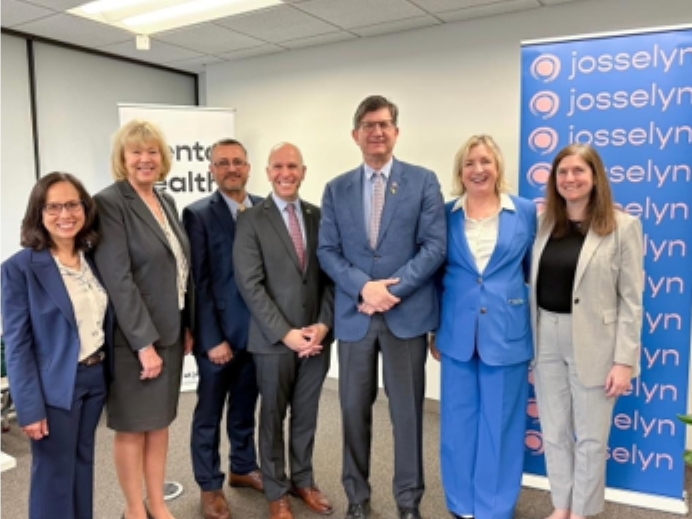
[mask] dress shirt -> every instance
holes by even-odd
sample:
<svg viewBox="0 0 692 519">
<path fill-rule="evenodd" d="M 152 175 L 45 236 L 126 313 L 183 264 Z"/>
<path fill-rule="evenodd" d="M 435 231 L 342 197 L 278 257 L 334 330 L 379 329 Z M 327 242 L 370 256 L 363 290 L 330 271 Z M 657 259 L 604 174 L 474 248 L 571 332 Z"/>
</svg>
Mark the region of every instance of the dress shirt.
<svg viewBox="0 0 692 519">
<path fill-rule="evenodd" d="M 235 221 L 237 219 L 237 215 L 239 208 L 239 203 L 235 200 L 228 196 L 220 190 L 219 191 L 226 203 Z M 247 192 L 242 203 L 247 209 L 253 206 L 252 202 Z"/>
<path fill-rule="evenodd" d="M 303 240 L 304 247 L 307 249 L 307 244 L 305 230 L 305 225 L 300 202 L 300 199 L 296 199 L 294 202 L 288 202 L 280 198 L 274 193 L 272 193 L 273 199 L 279 210 L 290 237 L 289 222 L 289 216 L 286 207 L 290 204 L 294 205 L 297 218 L 300 225 L 300 228 Z"/>
<path fill-rule="evenodd" d="M 464 220 L 465 224 L 464 232 L 472 255 L 479 273 L 483 273 L 488 263 L 496 245 L 499 229 L 499 215 L 502 210 L 515 211 L 515 205 L 511 198 L 506 194 L 500 194 L 500 205 L 497 212 L 493 215 L 482 219 L 476 219 L 468 217 L 467 204 L 467 195 L 463 194 L 458 200 L 453 207 L 452 211 L 463 209 L 466 216 Z"/>
</svg>

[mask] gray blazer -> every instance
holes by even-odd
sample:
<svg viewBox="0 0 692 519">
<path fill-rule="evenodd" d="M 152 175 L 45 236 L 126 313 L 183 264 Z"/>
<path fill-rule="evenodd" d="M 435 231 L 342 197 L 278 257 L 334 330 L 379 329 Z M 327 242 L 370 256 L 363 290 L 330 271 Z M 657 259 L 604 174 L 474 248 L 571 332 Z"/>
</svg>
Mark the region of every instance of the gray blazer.
<svg viewBox="0 0 692 519">
<path fill-rule="evenodd" d="M 249 351 L 256 353 L 293 353 L 290 349 L 282 344 L 282 339 L 291 328 L 299 328 L 320 322 L 329 327 L 330 332 L 322 345 L 327 346 L 331 341 L 333 322 L 333 287 L 328 277 L 321 269 L 316 257 L 317 238 L 320 219 L 320 208 L 301 200 L 301 209 L 305 225 L 306 247 L 306 269 L 301 272 L 294 247 L 279 209 L 270 195 L 259 204 L 239 214 L 237 219 L 233 258 L 238 288 L 252 315 L 249 333 Z"/>
<path fill-rule="evenodd" d="M 587 234 L 580 254 L 574 280 L 572 302 L 572 337 L 576 369 L 580 380 L 587 387 L 603 386 L 613 362 L 633 367 L 632 377 L 639 375 L 640 359 L 640 341 L 643 308 L 642 304 L 644 275 L 643 268 L 643 246 L 642 227 L 639 220 L 623 212 L 616 211 L 617 229 L 607 236 L 599 236 L 590 230 Z M 538 277 L 538 266 L 552 229 L 546 229 L 540 216 L 538 231 L 532 253 L 531 284 L 531 319 L 534 332 L 534 363 L 540 353 L 537 320 L 536 284 Z"/>
<path fill-rule="evenodd" d="M 175 258 L 168 242 L 158 222 L 127 180 L 117 181 L 94 196 L 98 209 L 98 228 L 101 239 L 95 253 L 95 260 L 115 309 L 117 324 L 133 351 L 153 343 L 164 346 L 173 344 L 179 339 L 183 325 L 191 325 L 188 318 L 190 305 L 186 304 L 186 312 L 181 313 L 178 305 L 177 272 Z M 180 223 L 174 200 L 170 195 L 157 191 L 161 205 L 172 229 L 175 233 L 190 264 L 190 248 L 188 239 Z M 186 303 L 190 300 L 192 286 L 189 282 Z"/>
</svg>

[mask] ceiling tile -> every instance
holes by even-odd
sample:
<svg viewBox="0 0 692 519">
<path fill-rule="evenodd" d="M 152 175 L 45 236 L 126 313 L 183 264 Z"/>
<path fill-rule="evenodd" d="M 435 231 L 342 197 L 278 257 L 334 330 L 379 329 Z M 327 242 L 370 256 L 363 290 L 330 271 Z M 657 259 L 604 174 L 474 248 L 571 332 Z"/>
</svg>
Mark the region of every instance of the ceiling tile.
<svg viewBox="0 0 692 519">
<path fill-rule="evenodd" d="M 218 54 L 250 47 L 255 47 L 261 45 L 266 42 L 235 32 L 227 28 L 211 23 L 206 23 L 190 27 L 161 33 L 155 35 L 155 39 L 197 51 L 212 54 Z"/>
<path fill-rule="evenodd" d="M 295 40 L 284 42 L 280 45 L 294 49 L 340 42 L 357 38 L 358 37 L 348 32 L 338 32 L 329 34 L 297 39 Z"/>
<path fill-rule="evenodd" d="M 349 28 L 367 26 L 426 15 L 426 13 L 406 0 L 311 0 L 295 5 L 295 8 L 309 13 L 319 18 L 342 28 Z"/>
<path fill-rule="evenodd" d="M 195 73 L 200 73 L 205 71 L 207 65 L 224 62 L 225 61 L 218 57 L 210 55 L 205 55 L 200 57 L 170 62 L 166 66 Z"/>
<path fill-rule="evenodd" d="M 500 3 L 475 7 L 454 11 L 450 11 L 442 13 L 435 14 L 446 22 L 451 22 L 491 16 L 513 12 L 532 9 L 541 7 L 537 0 L 507 0 Z"/>
<path fill-rule="evenodd" d="M 135 46 L 135 40 L 134 35 L 130 40 L 122 43 L 100 47 L 99 50 L 106 52 L 120 55 L 143 61 L 153 62 L 165 65 L 170 62 L 199 57 L 203 54 L 187 49 L 186 49 L 151 38 L 151 45 L 149 50 L 143 51 L 137 50 Z"/>
<path fill-rule="evenodd" d="M 70 43 L 90 48 L 102 46 L 134 39 L 134 35 L 126 31 L 72 15 L 64 14 L 60 14 L 16 26 L 17 30 L 51 39 Z"/>
<path fill-rule="evenodd" d="M 547 6 L 560 4 L 577 1 L 582 1 L 580 0 L 539 0 L 540 3 Z"/>
<path fill-rule="evenodd" d="M 57 12 L 63 12 L 67 10 L 81 5 L 88 2 L 90 0 L 29 0 L 31 4 L 36 4 L 48 8 Z M 3 3 L 6 0 L 2 0 Z"/>
<path fill-rule="evenodd" d="M 253 57 L 284 52 L 285 49 L 276 45 L 271 44 L 267 44 L 258 47 L 240 50 L 228 53 L 219 54 L 218 57 L 230 61 L 238 60 Z"/>
<path fill-rule="evenodd" d="M 54 11 L 15 0 L 2 0 L 0 7 L 0 19 L 2 27 L 11 28 L 17 25 L 49 16 L 56 15 Z"/>
<path fill-rule="evenodd" d="M 487 4 L 500 3 L 508 0 L 408 0 L 412 3 L 415 4 L 429 13 L 436 13 L 469 8 Z"/>
<path fill-rule="evenodd" d="M 216 20 L 216 23 L 266 41 L 276 43 L 338 31 L 337 27 L 316 18 L 291 6 L 281 6 L 253 13 Z"/>
<path fill-rule="evenodd" d="M 361 36 L 373 36 L 377 35 L 404 31 L 416 28 L 420 28 L 430 26 L 437 25 L 441 23 L 439 20 L 431 16 L 423 16 L 404 20 L 373 25 L 365 27 L 354 28 L 350 30 Z"/>
</svg>

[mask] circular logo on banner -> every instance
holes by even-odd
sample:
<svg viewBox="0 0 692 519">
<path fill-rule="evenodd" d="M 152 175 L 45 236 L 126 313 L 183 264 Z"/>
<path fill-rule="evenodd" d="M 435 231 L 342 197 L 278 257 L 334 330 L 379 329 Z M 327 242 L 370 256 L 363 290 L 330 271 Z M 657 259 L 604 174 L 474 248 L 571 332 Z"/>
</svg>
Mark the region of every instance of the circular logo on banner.
<svg viewBox="0 0 692 519">
<path fill-rule="evenodd" d="M 527 406 L 526 411 L 529 416 L 534 419 L 538 419 L 539 415 L 537 403 L 536 398 L 529 398 L 527 404 Z"/>
<path fill-rule="evenodd" d="M 538 213 L 542 213 L 545 209 L 545 198 L 541 197 L 538 197 L 533 199 L 534 204 L 535 203 Z"/>
<path fill-rule="evenodd" d="M 543 443 L 542 434 L 540 431 L 532 430 L 527 430 L 525 434 L 525 446 L 531 453 L 533 455 L 537 456 L 543 454 Z"/>
<path fill-rule="evenodd" d="M 530 184 L 534 187 L 542 187 L 546 184 L 550 174 L 551 169 L 551 165 L 546 162 L 535 163 L 528 171 L 527 174 L 527 179 Z"/>
<path fill-rule="evenodd" d="M 530 71 L 533 77 L 546 83 L 553 81 L 559 74 L 561 66 L 561 63 L 558 57 L 552 54 L 542 54 L 533 61 Z"/>
<path fill-rule="evenodd" d="M 539 116 L 545 119 L 547 119 L 553 116 L 557 113 L 560 104 L 558 95 L 551 91 L 544 90 L 533 95 L 529 103 L 530 110 L 535 116 Z"/>
<path fill-rule="evenodd" d="M 541 154 L 541 155 L 545 155 L 554 151 L 558 143 L 558 134 L 553 128 L 547 127 L 538 127 L 529 136 L 529 145 L 532 150 Z"/>
</svg>

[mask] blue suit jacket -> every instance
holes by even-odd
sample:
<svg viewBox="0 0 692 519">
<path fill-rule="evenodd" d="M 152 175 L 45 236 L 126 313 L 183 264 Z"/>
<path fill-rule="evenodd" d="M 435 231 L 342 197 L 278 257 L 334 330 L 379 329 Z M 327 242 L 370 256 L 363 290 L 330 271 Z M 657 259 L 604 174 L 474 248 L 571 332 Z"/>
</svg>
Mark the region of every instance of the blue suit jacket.
<svg viewBox="0 0 692 519">
<path fill-rule="evenodd" d="M 452 211 L 456 201 L 449 202 L 446 206 L 448 229 L 448 252 L 442 280 L 441 308 L 442 316 L 436 339 L 436 345 L 442 353 L 459 361 L 469 361 L 477 348 L 482 361 L 489 365 L 500 366 L 529 361 L 533 355 L 527 282 L 529 278 L 531 249 L 536 231 L 536 209 L 533 203 L 524 199 L 512 196 L 516 211 L 504 209 L 500 212 L 499 231 L 495 248 L 483 273 L 478 272 L 465 235 L 465 214 L 463 208 Z"/>
<path fill-rule="evenodd" d="M 195 202 L 183 210 L 183 222 L 191 244 L 192 256 L 192 273 L 196 289 L 195 296 L 195 337 L 194 350 L 196 354 L 205 354 L 212 348 L 226 340 L 234 351 L 243 350 L 247 348 L 250 313 L 237 288 L 232 258 L 236 229 L 236 223 L 222 194 L 217 191 L 211 195 Z M 259 204 L 263 199 L 250 195 L 253 205 Z"/>
<path fill-rule="evenodd" d="M 318 257 L 323 268 L 335 283 L 335 332 L 337 340 L 356 341 L 364 337 L 370 325 L 370 317 L 357 311 L 361 289 L 367 281 L 389 278 L 400 278 L 400 283 L 388 287 L 391 293 L 401 298 L 401 302 L 384 314 L 389 329 L 397 337 L 406 339 L 421 335 L 437 327 L 439 319 L 439 311 L 433 275 L 444 259 L 446 251 L 446 228 L 444 214 L 444 204 L 437 178 L 432 171 L 394 159 L 385 194 L 385 203 L 381 219 L 379 238 L 374 249 L 369 244 L 363 206 L 363 166 L 359 167 L 340 176 L 328 183 L 324 191 L 318 249 Z"/>
<path fill-rule="evenodd" d="M 7 368 L 12 396 L 15 403 L 19 424 L 23 426 L 44 419 L 46 405 L 70 410 L 73 399 L 80 343 L 73 307 L 61 275 L 49 250 L 34 250 L 26 248 L 15 254 L 2 264 L 2 312 Z M 109 305 L 104 322 L 106 346 L 110 352 L 113 327 L 113 313 Z M 98 273 L 92 260 L 87 255 L 87 261 L 97 277 Z"/>
</svg>

